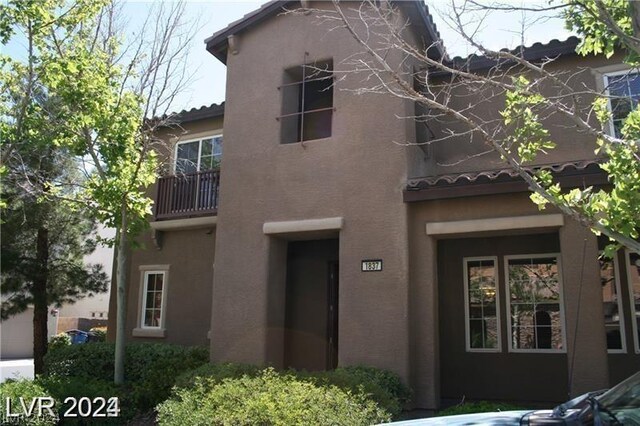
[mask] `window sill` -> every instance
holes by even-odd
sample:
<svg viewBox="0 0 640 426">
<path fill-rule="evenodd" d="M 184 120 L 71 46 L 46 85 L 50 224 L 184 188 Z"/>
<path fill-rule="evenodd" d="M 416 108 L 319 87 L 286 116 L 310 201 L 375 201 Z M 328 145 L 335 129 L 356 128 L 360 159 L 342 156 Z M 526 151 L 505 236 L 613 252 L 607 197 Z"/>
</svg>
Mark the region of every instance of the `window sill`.
<svg viewBox="0 0 640 426">
<path fill-rule="evenodd" d="M 135 337 L 161 338 L 165 338 L 166 330 L 163 328 L 134 328 L 132 332 L 132 336 Z"/>
<path fill-rule="evenodd" d="M 332 135 L 324 137 L 315 139 L 310 139 L 302 141 L 288 142 L 280 142 L 279 145 L 282 146 L 298 146 L 305 145 L 311 143 L 324 141 L 328 141 L 332 139 L 334 135 Z"/>
</svg>

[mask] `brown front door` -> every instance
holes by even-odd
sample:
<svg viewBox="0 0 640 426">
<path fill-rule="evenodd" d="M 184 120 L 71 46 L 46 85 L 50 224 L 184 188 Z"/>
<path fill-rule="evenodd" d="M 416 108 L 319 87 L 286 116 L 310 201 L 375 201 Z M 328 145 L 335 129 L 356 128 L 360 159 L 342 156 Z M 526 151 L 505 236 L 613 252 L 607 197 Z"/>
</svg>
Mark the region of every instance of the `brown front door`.
<svg viewBox="0 0 640 426">
<path fill-rule="evenodd" d="M 338 239 L 289 242 L 287 256 L 287 267 L 284 366 L 312 371 L 331 369 L 337 365 L 338 297 Z"/>
</svg>

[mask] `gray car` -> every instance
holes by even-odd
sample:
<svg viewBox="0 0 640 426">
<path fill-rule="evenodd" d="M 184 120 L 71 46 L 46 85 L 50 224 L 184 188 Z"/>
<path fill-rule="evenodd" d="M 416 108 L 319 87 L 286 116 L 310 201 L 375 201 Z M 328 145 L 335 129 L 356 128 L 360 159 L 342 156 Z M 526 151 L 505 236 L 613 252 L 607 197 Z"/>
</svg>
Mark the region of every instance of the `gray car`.
<svg viewBox="0 0 640 426">
<path fill-rule="evenodd" d="M 595 425 L 640 425 L 640 371 L 614 387 L 606 391 L 593 392 L 579 396 L 550 410 L 527 410 L 496 412 L 437 417 L 392 423 L 393 425 L 410 426 L 449 425 Z"/>
</svg>

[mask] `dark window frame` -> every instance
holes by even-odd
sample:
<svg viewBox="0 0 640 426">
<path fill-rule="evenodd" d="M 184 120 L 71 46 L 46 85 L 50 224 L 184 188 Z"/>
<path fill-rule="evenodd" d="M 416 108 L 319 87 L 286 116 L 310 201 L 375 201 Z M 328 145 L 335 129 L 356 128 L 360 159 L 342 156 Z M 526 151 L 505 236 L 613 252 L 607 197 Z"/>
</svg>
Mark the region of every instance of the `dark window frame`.
<svg viewBox="0 0 640 426">
<path fill-rule="evenodd" d="M 306 63 L 285 70 L 284 81 L 278 88 L 282 96 L 282 114 L 275 118 L 281 122 L 281 144 L 303 143 L 307 141 L 327 138 L 332 136 L 333 113 L 336 109 L 334 105 L 334 89 L 335 79 L 333 63 L 332 59 L 314 61 L 312 64 Z M 319 114 L 323 114 L 327 125 L 314 128 L 305 124 L 305 119 L 309 120 L 314 113 L 317 120 Z M 285 130 L 286 126 L 292 127 L 290 120 L 296 118 L 295 133 Z M 292 96 L 288 96 L 285 92 L 295 90 Z M 327 80 L 331 83 L 322 87 Z M 312 104 L 321 104 L 317 108 Z M 293 80 L 287 82 L 287 77 Z M 287 111 L 296 109 L 293 113 Z M 324 103 L 330 105 L 320 106 Z M 292 134 L 296 138 L 291 138 Z"/>
</svg>

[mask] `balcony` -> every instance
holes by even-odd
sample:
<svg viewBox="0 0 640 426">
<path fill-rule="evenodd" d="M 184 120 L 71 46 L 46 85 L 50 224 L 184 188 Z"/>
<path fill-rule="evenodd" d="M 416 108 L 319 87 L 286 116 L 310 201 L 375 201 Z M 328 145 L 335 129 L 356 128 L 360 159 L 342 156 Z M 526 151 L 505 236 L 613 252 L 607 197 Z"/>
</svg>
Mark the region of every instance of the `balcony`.
<svg viewBox="0 0 640 426">
<path fill-rule="evenodd" d="M 156 221 L 175 219 L 192 218 L 202 216 L 214 215 L 217 213 L 219 184 L 220 175 L 219 170 L 208 170 L 199 172 L 162 177 L 158 180 L 154 216 Z"/>
</svg>

